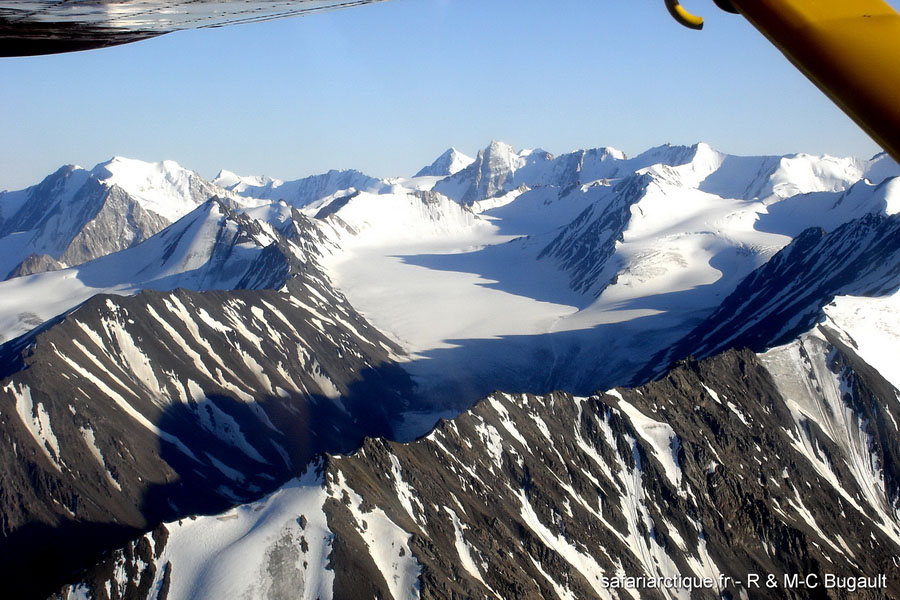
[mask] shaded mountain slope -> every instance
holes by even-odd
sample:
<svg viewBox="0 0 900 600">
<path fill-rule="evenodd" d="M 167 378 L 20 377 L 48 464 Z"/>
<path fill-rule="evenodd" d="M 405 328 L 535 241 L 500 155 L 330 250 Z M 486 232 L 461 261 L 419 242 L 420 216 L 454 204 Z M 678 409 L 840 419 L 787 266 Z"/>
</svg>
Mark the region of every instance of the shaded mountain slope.
<svg viewBox="0 0 900 600">
<path fill-rule="evenodd" d="M 829 233 L 817 228 L 808 229 L 766 263 L 744 279 L 714 312 L 681 341 L 650 362 L 642 375 L 651 377 L 654 371 L 660 374 L 672 360 L 691 355 L 701 358 L 735 347 L 748 347 L 758 351 L 786 342 L 825 318 L 824 308 L 837 295 L 880 296 L 894 293 L 900 285 L 900 216 L 872 213 L 847 223 Z"/>
</svg>

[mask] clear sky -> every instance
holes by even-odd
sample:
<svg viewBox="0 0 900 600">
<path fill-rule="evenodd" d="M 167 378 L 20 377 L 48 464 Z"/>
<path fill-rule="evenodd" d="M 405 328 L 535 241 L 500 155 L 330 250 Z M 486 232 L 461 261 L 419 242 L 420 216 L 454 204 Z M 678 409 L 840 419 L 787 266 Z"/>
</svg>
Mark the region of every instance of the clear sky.
<svg viewBox="0 0 900 600">
<path fill-rule="evenodd" d="M 121 47 L 45 57 L 0 59 L 0 189 L 18 189 L 35 183 L 64 163 L 90 167 L 115 155 L 150 160 L 172 159 L 211 178 L 221 169 L 291 179 L 335 168 L 355 168 L 376 176 L 411 175 L 451 145 L 472 155 L 492 139 L 560 154 L 581 147 L 613 146 L 632 154 L 662 143 L 691 144 L 702 140 L 730 154 L 825 153 L 869 157 L 880 149 L 796 71 L 746 21 L 720 11 L 711 0 L 683 0 L 687 9 L 708 19 L 704 32 L 688 31 L 672 21 L 660 0 L 392 0 L 383 3 L 306 17 L 206 30 L 180 32 Z"/>
</svg>

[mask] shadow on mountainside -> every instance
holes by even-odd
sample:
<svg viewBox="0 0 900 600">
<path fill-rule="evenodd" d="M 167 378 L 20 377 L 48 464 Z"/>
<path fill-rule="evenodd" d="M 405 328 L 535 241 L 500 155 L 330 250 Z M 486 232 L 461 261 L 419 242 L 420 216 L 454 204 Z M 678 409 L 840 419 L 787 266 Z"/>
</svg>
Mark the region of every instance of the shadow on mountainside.
<svg viewBox="0 0 900 600">
<path fill-rule="evenodd" d="M 419 378 L 425 394 L 441 402 L 462 408 L 491 391 L 545 393 L 557 389 L 582 396 L 616 386 L 636 386 L 661 376 L 678 361 L 689 356 L 706 357 L 731 349 L 748 347 L 756 353 L 791 340 L 825 318 L 823 309 L 837 295 L 876 297 L 895 294 L 900 280 L 900 255 L 897 218 L 871 214 L 848 223 L 827 234 L 820 229 L 809 229 L 760 267 L 748 273 L 750 267 L 740 248 L 725 248 L 710 259 L 710 266 L 723 274 L 717 281 L 685 290 L 641 296 L 614 304 L 603 300 L 577 314 L 559 319 L 546 333 L 478 339 L 444 340 L 454 347 L 420 351 L 421 358 L 406 365 L 409 371 Z M 474 264 L 452 257 L 429 257 L 423 262 L 434 268 L 471 268 Z M 522 292 L 513 275 L 496 271 L 497 281 L 490 286 L 512 293 Z"/>
<path fill-rule="evenodd" d="M 473 252 L 442 254 L 397 255 L 396 258 L 407 264 L 438 271 L 468 273 L 477 275 L 485 280 L 480 286 L 543 302 L 585 308 L 595 299 L 571 290 L 568 275 L 560 270 L 551 260 L 535 260 L 534 255 L 524 247 L 530 240 L 516 239 L 504 244 L 488 246 Z"/>
<path fill-rule="evenodd" d="M 79 505 L 93 502 L 91 494 L 77 480 L 53 482 L 55 473 L 40 462 L 26 465 L 30 475 L 68 496 L 68 505 L 76 508 L 71 516 L 44 510 L 45 522 L 35 519 L 0 537 L 0 596 L 19 599 L 44 599 L 59 591 L 66 583 L 100 581 L 115 570 L 108 553 L 161 523 L 187 518 L 193 515 L 219 513 L 237 504 L 258 499 L 301 473 L 308 461 L 320 453 L 353 453 L 367 436 L 390 436 L 390 420 L 407 408 L 413 387 L 407 374 L 395 364 L 385 363 L 362 372 L 339 399 L 320 395 L 267 396 L 256 402 L 244 402 L 220 393 L 197 402 L 171 403 L 153 424 L 166 435 L 183 443 L 184 448 L 158 437 L 152 447 L 142 447 L 139 439 L 122 439 L 133 461 L 146 465 L 163 463 L 164 468 L 154 467 L 127 484 L 118 471 L 122 492 L 112 491 L 114 502 L 134 502 L 140 522 L 102 523 L 79 519 Z M 16 494 L 5 481 L 0 494 Z M 268 425 L 257 409 L 265 405 Z"/>
<path fill-rule="evenodd" d="M 444 341 L 454 347 L 434 349 L 418 353 L 416 359 L 404 365 L 418 383 L 421 404 L 437 409 L 453 407 L 460 411 L 492 392 L 545 394 L 554 391 L 564 391 L 577 395 L 586 396 L 600 390 L 634 383 L 634 376 L 654 352 L 681 338 L 691 325 L 701 321 L 705 313 L 673 324 L 671 317 L 664 312 L 631 318 L 628 322 L 600 324 L 583 329 L 527 335 L 510 335 L 487 339 L 453 339 Z"/>
<path fill-rule="evenodd" d="M 437 271 L 469 273 L 485 279 L 479 286 L 538 301 L 575 307 L 580 310 L 588 308 L 597 301 L 601 294 L 580 293 L 572 289 L 569 274 L 561 269 L 554 259 L 536 259 L 539 248 L 530 247 L 538 241 L 520 237 L 504 244 L 488 246 L 472 252 L 447 254 L 396 255 L 403 263 Z M 724 246 L 716 250 L 707 263 L 720 274 L 716 281 L 685 290 L 640 296 L 623 302 L 617 310 L 645 309 L 668 310 L 686 308 L 714 308 L 746 276 L 764 262 L 764 257 L 741 247 Z M 602 290 L 616 282 L 621 273 L 630 269 L 617 254 L 613 254 L 595 271 L 599 280 L 608 278 Z M 684 267 L 673 258 L 671 265 L 660 259 L 658 270 L 676 270 Z"/>
<path fill-rule="evenodd" d="M 142 512 L 154 522 L 174 520 L 188 515 L 217 513 L 235 504 L 255 500 L 279 487 L 290 478 L 301 474 L 306 464 L 318 453 L 342 454 L 356 451 L 365 437 L 390 437 L 392 419 L 408 407 L 412 386 L 406 373 L 396 365 L 387 363 L 379 367 L 367 369 L 349 387 L 349 392 L 335 399 L 317 393 L 309 396 L 265 397 L 252 405 L 223 395 L 208 397 L 194 406 L 174 405 L 163 413 L 158 426 L 164 431 L 186 441 L 189 449 L 206 464 L 198 467 L 198 462 L 173 444 L 163 443 L 158 447 L 159 456 L 181 475 L 179 481 L 150 486 L 144 495 Z M 228 433 L 217 436 L 199 421 L 204 414 L 226 414 L 241 426 L 240 434 L 246 442 L 224 439 Z M 254 405 L 264 406 L 271 425 L 261 422 Z"/>
<path fill-rule="evenodd" d="M 43 600 L 56 593 L 65 583 L 79 579 L 82 570 L 96 562 L 104 551 L 121 546 L 141 533 L 141 528 L 113 523 L 83 522 L 61 520 L 54 525 L 38 522 L 31 522 L 0 538 L 0 595 L 5 598 L 24 600 Z"/>
</svg>

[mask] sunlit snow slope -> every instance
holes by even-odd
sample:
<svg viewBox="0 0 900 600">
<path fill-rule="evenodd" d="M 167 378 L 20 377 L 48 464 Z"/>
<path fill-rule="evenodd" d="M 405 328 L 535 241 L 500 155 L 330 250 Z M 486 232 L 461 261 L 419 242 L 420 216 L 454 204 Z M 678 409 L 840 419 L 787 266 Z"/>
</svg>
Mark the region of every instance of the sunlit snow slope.
<svg viewBox="0 0 900 600">
<path fill-rule="evenodd" d="M 234 213 L 218 200 L 209 200 L 188 215 L 151 238 L 133 247 L 69 269 L 18 277 L 0 283 L 0 341 L 11 339 L 101 293 L 134 294 L 143 289 L 170 290 L 180 287 L 197 290 L 210 289 L 232 289 L 238 287 L 281 287 L 286 277 L 286 269 L 267 264 L 266 248 L 275 242 L 274 232 L 268 225 Z"/>
</svg>

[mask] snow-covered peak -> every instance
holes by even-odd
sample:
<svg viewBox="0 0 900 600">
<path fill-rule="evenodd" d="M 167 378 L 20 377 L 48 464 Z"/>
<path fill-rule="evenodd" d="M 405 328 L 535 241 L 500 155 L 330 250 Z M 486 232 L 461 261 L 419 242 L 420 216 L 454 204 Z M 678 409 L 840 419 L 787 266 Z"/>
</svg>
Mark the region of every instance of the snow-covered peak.
<svg viewBox="0 0 900 600">
<path fill-rule="evenodd" d="M 240 183 L 243 178 L 235 173 L 222 168 L 212 181 L 214 184 L 229 190 Z"/>
<path fill-rule="evenodd" d="M 521 152 L 517 152 L 513 146 L 502 141 L 492 140 L 489 146 L 479 152 L 479 159 L 483 160 L 494 169 L 500 169 L 504 168 L 513 171 L 525 164 L 525 157 L 530 156 L 533 152 L 525 149 Z"/>
<path fill-rule="evenodd" d="M 602 147 L 576 151 L 572 156 L 578 156 L 577 169 L 579 182 L 584 184 L 603 179 L 625 175 L 622 165 L 626 164 L 627 158 L 626 153 L 611 147 Z"/>
<path fill-rule="evenodd" d="M 900 166 L 885 151 L 877 154 L 865 163 L 865 177 L 875 184 L 879 183 L 887 178 L 900 176 Z"/>
<path fill-rule="evenodd" d="M 638 167 L 643 163 L 649 161 L 657 161 L 646 167 L 637 169 L 637 173 L 649 173 L 683 187 L 696 188 L 723 165 L 727 156 L 714 149 L 706 143 L 699 143 L 689 147 L 678 147 L 664 146 L 649 151 L 634 159 Z"/>
<path fill-rule="evenodd" d="M 261 189 L 273 189 L 281 186 L 284 182 L 278 179 L 274 179 L 267 176 L 242 176 L 228 170 L 222 169 L 219 173 L 213 180 L 214 184 L 243 196 L 251 196 L 253 191 Z"/>
<path fill-rule="evenodd" d="M 647 151 L 632 159 L 619 150 L 608 147 L 580 150 L 556 156 L 542 149 L 516 151 L 512 146 L 504 142 L 492 141 L 469 166 L 435 185 L 435 190 L 466 204 L 472 204 L 522 187 L 529 188 L 548 186 L 563 188 L 610 178 L 619 178 L 644 170 L 687 187 L 696 187 L 722 164 L 726 156 L 703 142 L 690 147 L 665 145 Z"/>
<path fill-rule="evenodd" d="M 118 186 L 140 203 L 144 209 L 151 211 L 172 222 L 177 220 L 195 208 L 218 191 L 211 186 L 195 172 L 184 168 L 174 161 L 149 162 L 117 156 L 94 167 L 90 174 L 106 186 Z"/>
<path fill-rule="evenodd" d="M 715 164 L 717 167 L 722 161 L 726 155 L 720 152 L 705 142 L 700 142 L 694 146 L 696 149 L 692 162 L 696 163 Z"/>
<path fill-rule="evenodd" d="M 586 159 L 602 161 L 624 161 L 628 159 L 626 153 L 616 148 L 608 146 L 580 149 L 573 152 L 573 154 L 578 154 L 582 156 Z"/>
<path fill-rule="evenodd" d="M 607 146 L 600 148 L 588 150 L 589 153 L 594 152 L 606 157 L 616 160 L 626 160 L 627 158 L 626 154 L 622 151 L 616 148 Z"/>
<path fill-rule="evenodd" d="M 0 282 L 0 339 L 10 339 L 31 329 L 35 324 L 22 316 L 30 313 L 43 321 L 68 310 L 97 293 L 134 294 L 144 289 L 171 290 L 178 288 L 197 290 L 223 290 L 251 287 L 280 288 L 286 275 L 286 262 L 265 261 L 264 250 L 278 240 L 278 234 L 267 224 L 234 212 L 221 201 L 214 198 L 201 205 L 153 237 L 129 248 L 68 269 L 31 275 Z"/>
<path fill-rule="evenodd" d="M 516 174 L 521 171 L 519 179 L 533 180 L 540 177 L 534 167 L 535 163 L 545 163 L 553 157 L 543 152 L 535 153 L 529 150 L 518 152 L 509 144 L 494 140 L 485 148 L 479 151 L 474 161 L 465 168 L 436 184 L 434 189 L 444 195 L 464 204 L 469 204 L 492 197 L 516 187 Z"/>
<path fill-rule="evenodd" d="M 35 200 L 41 205 L 35 210 L 45 210 L 56 201 L 65 204 L 71 202 L 78 190 L 83 186 L 89 175 L 83 168 L 73 165 L 65 165 L 46 177 L 38 184 L 22 190 L 0 192 L 0 224 L 14 217 L 31 200 Z M 9 224 L 14 228 L 7 232 L 16 231 L 22 224 L 23 219 L 28 222 L 36 220 L 20 215 L 19 223 Z M 0 233 L 6 228 L 0 225 Z"/>
<path fill-rule="evenodd" d="M 315 216 L 331 225 L 342 246 L 389 246 L 402 243 L 429 242 L 474 238 L 494 231 L 495 227 L 475 214 L 467 207 L 461 205 L 438 193 L 431 191 L 409 191 L 404 193 L 376 194 L 361 192 L 334 199 L 321 207 Z"/>
<path fill-rule="evenodd" d="M 855 158 L 840 158 L 828 156 L 816 156 L 805 154 L 796 154 L 783 157 L 769 179 L 769 187 L 774 195 L 784 198 L 803 193 L 832 191 L 837 192 L 845 190 L 864 176 L 865 163 Z"/>
<path fill-rule="evenodd" d="M 900 168 L 876 157 L 870 162 L 851 157 L 816 156 L 802 153 L 783 156 L 737 156 L 725 154 L 702 142 L 691 146 L 660 146 L 647 151 L 626 162 L 628 170 L 652 175 L 657 179 L 678 187 L 695 188 L 724 198 L 759 199 L 771 202 L 813 192 L 840 192 L 846 190 L 869 173 L 875 178 L 900 174 Z"/>
<path fill-rule="evenodd" d="M 458 151 L 456 148 L 451 147 L 442 154 L 430 165 L 420 170 L 415 177 L 428 176 L 444 176 L 453 175 L 473 163 L 475 159 Z"/>
<path fill-rule="evenodd" d="M 637 170 L 659 164 L 673 167 L 683 165 L 691 162 L 701 150 L 701 144 L 696 144 L 692 146 L 677 145 L 665 144 L 652 148 L 641 153 L 632 159 L 632 169 Z M 702 145 L 712 150 L 707 144 Z"/>
</svg>

